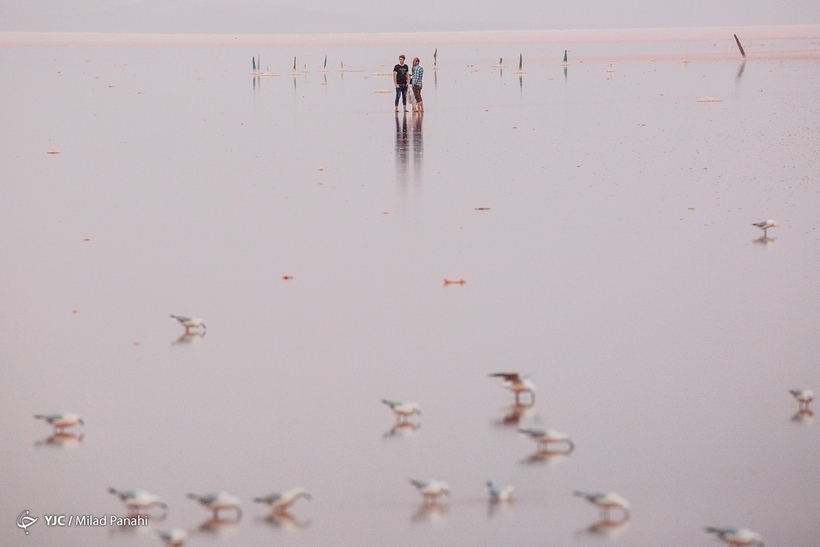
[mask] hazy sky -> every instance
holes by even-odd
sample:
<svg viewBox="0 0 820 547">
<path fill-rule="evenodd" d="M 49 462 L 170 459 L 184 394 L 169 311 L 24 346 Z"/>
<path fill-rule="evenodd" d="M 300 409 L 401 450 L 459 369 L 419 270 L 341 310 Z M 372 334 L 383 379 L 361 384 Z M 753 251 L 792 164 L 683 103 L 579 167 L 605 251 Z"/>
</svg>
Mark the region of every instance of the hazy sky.
<svg viewBox="0 0 820 547">
<path fill-rule="evenodd" d="M 682 27 L 768 25 L 820 23 L 820 3 L 816 0 L 789 0 L 774 2 L 770 0 L 699 0 L 677 3 L 648 0 L 559 0 L 524 1 L 456 0 L 442 3 L 436 0 L 359 0 L 351 4 L 320 0 L 0 0 L 0 31 L 148 32 L 169 33 L 334 33 L 410 31 L 521 30 L 546 29 Z"/>
</svg>

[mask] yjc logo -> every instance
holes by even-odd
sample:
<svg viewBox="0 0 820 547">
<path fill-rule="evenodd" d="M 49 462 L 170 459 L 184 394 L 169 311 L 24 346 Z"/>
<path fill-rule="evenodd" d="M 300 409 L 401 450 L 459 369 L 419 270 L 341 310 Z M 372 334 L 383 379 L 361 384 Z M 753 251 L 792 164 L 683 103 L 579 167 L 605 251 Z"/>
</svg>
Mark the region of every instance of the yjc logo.
<svg viewBox="0 0 820 547">
<path fill-rule="evenodd" d="M 30 534 L 29 533 L 28 527 L 34 524 L 38 519 L 37 517 L 31 517 L 28 510 L 23 510 L 18 517 L 16 523 L 18 527 L 24 530 L 26 535 Z"/>
</svg>

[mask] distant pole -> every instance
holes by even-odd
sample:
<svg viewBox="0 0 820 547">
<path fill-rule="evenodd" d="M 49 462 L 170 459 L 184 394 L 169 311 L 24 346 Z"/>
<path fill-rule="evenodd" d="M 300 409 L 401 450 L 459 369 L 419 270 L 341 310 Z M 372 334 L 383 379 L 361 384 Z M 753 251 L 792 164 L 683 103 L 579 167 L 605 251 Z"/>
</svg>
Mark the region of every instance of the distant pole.
<svg viewBox="0 0 820 547">
<path fill-rule="evenodd" d="M 324 60 L 323 68 L 325 68 L 326 70 L 327 64 L 327 55 L 325 55 Z"/>
<path fill-rule="evenodd" d="M 519 59 L 519 71 L 522 71 L 523 63 L 523 56 L 520 52 Z"/>
<path fill-rule="evenodd" d="M 568 60 L 567 52 L 566 48 L 564 54 L 563 59 L 563 63 L 566 64 L 567 64 Z"/>
<path fill-rule="evenodd" d="M 254 56 L 252 59 L 253 69 L 253 71 L 256 71 L 256 60 Z"/>
<path fill-rule="evenodd" d="M 297 59 L 298 58 L 294 57 L 293 67 L 293 71 L 296 71 L 296 65 Z"/>
<path fill-rule="evenodd" d="M 437 64 L 437 48 L 436 48 L 433 55 L 434 62 L 434 66 L 438 65 Z"/>
<path fill-rule="evenodd" d="M 744 59 L 746 58 L 746 55 L 744 49 L 741 44 L 741 43 L 736 34 L 734 34 L 734 38 L 739 49 Z"/>
</svg>

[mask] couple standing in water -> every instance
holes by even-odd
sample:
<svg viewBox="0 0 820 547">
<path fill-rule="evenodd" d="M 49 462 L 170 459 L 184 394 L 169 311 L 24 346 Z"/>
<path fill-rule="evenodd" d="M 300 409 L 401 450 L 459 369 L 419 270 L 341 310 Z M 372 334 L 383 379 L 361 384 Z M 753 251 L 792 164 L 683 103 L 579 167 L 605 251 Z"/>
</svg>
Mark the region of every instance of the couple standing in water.
<svg viewBox="0 0 820 547">
<path fill-rule="evenodd" d="M 398 112 L 398 106 L 401 98 L 405 113 L 407 110 L 407 92 L 410 91 L 413 95 L 411 102 L 414 112 L 424 112 L 422 95 L 421 94 L 423 82 L 423 69 L 420 65 L 420 61 L 418 57 L 414 58 L 412 62 L 412 68 L 405 64 L 405 56 L 400 54 L 398 64 L 394 65 L 393 76 L 394 84 L 396 89 L 395 104 L 395 112 Z"/>
</svg>

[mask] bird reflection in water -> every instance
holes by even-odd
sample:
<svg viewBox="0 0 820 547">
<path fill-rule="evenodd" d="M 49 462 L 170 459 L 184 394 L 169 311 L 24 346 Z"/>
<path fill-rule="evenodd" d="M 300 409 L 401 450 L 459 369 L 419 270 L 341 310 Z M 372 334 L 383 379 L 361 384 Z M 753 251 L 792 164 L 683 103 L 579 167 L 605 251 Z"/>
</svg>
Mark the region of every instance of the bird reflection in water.
<svg viewBox="0 0 820 547">
<path fill-rule="evenodd" d="M 67 433 L 59 432 L 39 441 L 35 442 L 35 447 L 46 447 L 62 449 L 67 448 L 73 449 L 78 447 L 82 443 L 84 436 L 82 433 L 78 435 L 73 433 Z"/>
<path fill-rule="evenodd" d="M 492 500 L 486 505 L 488 506 L 487 513 L 487 517 L 488 519 L 498 514 L 507 515 L 511 515 L 513 511 L 512 512 L 513 503 L 507 503 L 493 502 Z"/>
<path fill-rule="evenodd" d="M 284 511 L 280 511 L 278 512 L 272 512 L 265 516 L 256 518 L 258 521 L 263 522 L 274 528 L 282 530 L 300 530 L 308 528 L 311 524 L 311 520 L 300 520 L 288 512 Z"/>
<path fill-rule="evenodd" d="M 505 409 L 506 414 L 500 419 L 495 424 L 501 427 L 514 427 L 519 425 L 523 417 L 534 407 L 534 403 L 521 404 L 523 403 L 516 403 Z"/>
<path fill-rule="evenodd" d="M 762 245 L 767 247 L 774 244 L 776 242 L 777 238 L 772 238 L 765 236 L 761 236 L 761 237 L 753 240 L 753 243 Z"/>
<path fill-rule="evenodd" d="M 240 517 L 233 518 L 217 517 L 211 517 L 200 524 L 198 528 L 198 532 L 209 535 L 218 536 L 235 531 L 241 520 Z"/>
<path fill-rule="evenodd" d="M 610 520 L 600 520 L 583 529 L 575 533 L 578 535 L 585 535 L 585 534 L 604 537 L 616 537 L 622 533 L 628 526 L 629 518 L 625 518 L 616 521 Z"/>
<path fill-rule="evenodd" d="M 791 421 L 795 423 L 804 424 L 812 424 L 814 414 L 812 410 L 808 409 L 802 409 L 797 412 L 791 417 Z"/>
<path fill-rule="evenodd" d="M 522 464 L 539 465 L 546 464 L 544 465 L 554 466 L 567 460 L 572 451 L 539 450 L 538 450 L 521 461 Z"/>
<path fill-rule="evenodd" d="M 430 522 L 434 523 L 440 521 L 445 518 L 449 510 L 448 505 L 435 501 L 422 503 L 418 509 L 411 517 L 411 522 L 415 524 Z"/>
<path fill-rule="evenodd" d="M 165 515 L 158 516 L 153 516 L 141 513 L 134 513 L 128 512 L 128 518 L 132 518 L 138 515 L 143 519 L 148 522 L 148 525 L 133 525 L 129 524 L 115 525 L 112 523 L 108 528 L 110 537 L 118 536 L 122 537 L 131 536 L 142 536 L 156 532 L 150 526 L 157 524 L 165 519 Z"/>
<path fill-rule="evenodd" d="M 420 423 L 417 424 L 409 421 L 398 421 L 393 427 L 383 434 L 383 438 L 393 438 L 410 437 L 415 436 L 421 427 Z"/>
<path fill-rule="evenodd" d="M 205 336 L 206 332 L 186 332 L 170 344 L 175 345 L 182 345 L 191 344 L 199 341 Z"/>
</svg>

